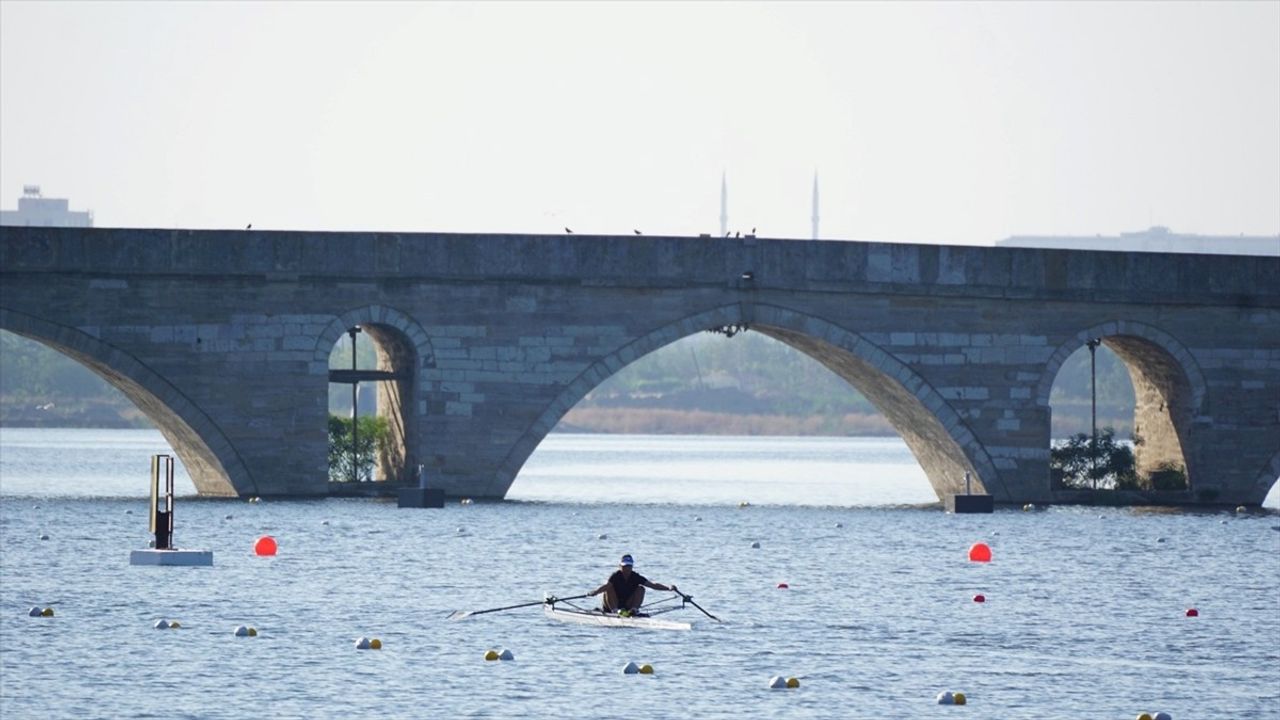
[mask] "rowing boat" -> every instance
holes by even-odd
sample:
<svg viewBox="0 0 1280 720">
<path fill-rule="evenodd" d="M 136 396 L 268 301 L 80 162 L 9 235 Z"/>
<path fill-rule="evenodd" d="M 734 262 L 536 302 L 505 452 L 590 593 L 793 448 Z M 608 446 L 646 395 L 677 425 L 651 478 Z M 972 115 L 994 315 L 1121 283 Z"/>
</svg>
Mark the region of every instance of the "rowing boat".
<svg viewBox="0 0 1280 720">
<path fill-rule="evenodd" d="M 588 625 L 659 630 L 691 630 L 692 623 L 663 619 L 645 615 L 633 616 L 622 616 L 597 609 L 587 610 L 564 606 L 557 607 L 554 601 L 549 601 L 544 606 L 544 612 L 547 617 L 558 621 Z"/>
</svg>

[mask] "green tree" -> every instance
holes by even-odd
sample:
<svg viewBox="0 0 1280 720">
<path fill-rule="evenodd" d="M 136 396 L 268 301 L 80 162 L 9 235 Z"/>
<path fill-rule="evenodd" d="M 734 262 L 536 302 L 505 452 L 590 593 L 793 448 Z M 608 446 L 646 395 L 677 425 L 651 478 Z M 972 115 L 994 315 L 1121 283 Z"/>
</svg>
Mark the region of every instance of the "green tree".
<svg viewBox="0 0 1280 720">
<path fill-rule="evenodd" d="M 1106 427 L 1099 431 L 1095 450 L 1091 435 L 1087 433 L 1079 433 L 1051 447 L 1050 464 L 1051 476 L 1057 486 L 1076 489 L 1140 489 L 1135 467 L 1135 459 L 1132 447 L 1116 440 L 1114 428 Z"/>
<path fill-rule="evenodd" d="M 359 481 L 372 481 L 376 456 L 386 450 L 389 434 L 386 418 L 378 416 L 363 416 L 358 419 L 358 446 L 354 455 L 352 449 L 352 421 L 348 418 L 330 414 L 328 424 L 329 447 L 328 452 L 330 481 L 348 482 L 353 480 L 353 463 Z"/>
</svg>

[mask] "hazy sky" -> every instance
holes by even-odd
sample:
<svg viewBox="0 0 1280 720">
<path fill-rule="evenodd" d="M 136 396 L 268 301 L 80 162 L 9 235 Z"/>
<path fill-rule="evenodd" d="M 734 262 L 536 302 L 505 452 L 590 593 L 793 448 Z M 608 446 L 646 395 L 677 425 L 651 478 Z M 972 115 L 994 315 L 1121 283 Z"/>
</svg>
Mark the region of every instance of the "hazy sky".
<svg viewBox="0 0 1280 720">
<path fill-rule="evenodd" d="M 812 174 L 820 173 L 823 237 L 984 244 L 1012 234 L 1111 234 L 1162 223 L 1182 232 L 1268 234 L 1280 233 L 1280 3 L 866 3 L 454 4 L 10 2 L 0 2 L 0 207 L 13 208 L 25 182 L 94 212 L 99 226 L 196 227 L 542 232 L 689 234 L 718 230 L 720 172 L 728 174 L 731 227 L 773 237 L 808 237 Z"/>
</svg>

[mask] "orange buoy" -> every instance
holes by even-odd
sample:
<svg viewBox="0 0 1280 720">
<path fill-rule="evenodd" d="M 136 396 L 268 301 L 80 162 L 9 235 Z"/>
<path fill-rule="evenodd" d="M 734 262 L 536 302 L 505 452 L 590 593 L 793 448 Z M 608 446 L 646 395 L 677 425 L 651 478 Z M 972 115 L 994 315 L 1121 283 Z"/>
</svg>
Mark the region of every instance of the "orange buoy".
<svg viewBox="0 0 1280 720">
<path fill-rule="evenodd" d="M 259 556 L 274 556 L 277 552 L 277 544 L 274 538 L 268 535 L 265 535 L 258 538 L 254 544 L 254 552 Z"/>
<path fill-rule="evenodd" d="M 1191 608 L 1186 610 L 1185 617 L 1198 617 L 1200 612 L 1195 608 Z"/>
<path fill-rule="evenodd" d="M 991 548 L 986 544 L 981 542 L 977 542 L 970 546 L 968 557 L 970 561 L 977 562 L 989 562 L 992 557 Z"/>
<path fill-rule="evenodd" d="M 973 602 L 978 603 L 985 603 L 986 597 L 982 594 L 976 594 L 973 598 Z"/>
</svg>

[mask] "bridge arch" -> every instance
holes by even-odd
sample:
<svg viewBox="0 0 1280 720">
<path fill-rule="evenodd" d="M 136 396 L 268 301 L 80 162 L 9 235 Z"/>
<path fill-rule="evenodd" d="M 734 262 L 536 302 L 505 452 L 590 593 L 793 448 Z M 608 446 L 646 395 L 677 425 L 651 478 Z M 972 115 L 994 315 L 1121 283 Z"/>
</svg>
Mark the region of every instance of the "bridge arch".
<svg viewBox="0 0 1280 720">
<path fill-rule="evenodd" d="M 597 360 L 571 381 L 515 443 L 498 470 L 493 494 L 504 494 L 529 456 L 555 424 L 591 390 L 629 363 L 661 347 L 698 332 L 726 326 L 745 325 L 812 357 L 854 386 L 878 408 L 901 435 L 921 465 L 939 497 L 962 489 L 965 471 L 972 474 L 975 492 L 987 491 L 1001 499 L 1010 495 L 985 448 L 956 412 L 934 388 L 910 368 L 862 336 L 819 317 L 769 304 L 736 303 L 702 311 L 654 330 Z"/>
<path fill-rule="evenodd" d="M 1277 450 L 1267 465 L 1260 470 L 1254 484 L 1258 491 L 1257 496 L 1263 499 L 1268 495 L 1273 486 L 1280 482 L 1280 450 Z"/>
<path fill-rule="evenodd" d="M 386 454 L 379 458 L 378 476 L 387 480 L 404 480 L 411 479 L 424 450 L 418 446 L 420 434 L 416 431 L 421 408 L 425 407 L 425 386 L 420 382 L 421 370 L 434 365 L 434 355 L 428 334 L 416 321 L 400 310 L 380 305 L 371 305 L 353 309 L 332 320 L 318 336 L 314 350 L 312 366 L 319 373 L 328 373 L 329 354 L 350 328 L 358 326 L 373 340 L 377 359 L 377 370 L 391 373 L 398 377 L 377 383 L 377 414 L 387 420 L 390 435 Z"/>
<path fill-rule="evenodd" d="M 1202 371 L 1187 348 L 1169 333 L 1139 322 L 1118 320 L 1098 324 L 1083 330 L 1058 346 L 1047 362 L 1036 391 L 1035 403 L 1047 408 L 1054 380 L 1066 359 L 1092 339 L 1097 338 L 1123 361 L 1128 371 L 1135 395 L 1134 418 L 1135 456 L 1138 474 L 1147 474 L 1166 465 L 1179 465 L 1186 471 L 1189 483 L 1195 481 L 1197 460 L 1187 449 L 1192 447 L 1189 435 L 1193 420 L 1200 415 L 1206 392 L 1206 384 Z"/>
<path fill-rule="evenodd" d="M 0 329 L 9 331 L 45 345 L 85 366 L 119 390 L 151 420 L 180 458 L 200 495 L 213 496 L 259 495 L 257 483 L 234 447 L 214 421 L 177 388 L 134 356 L 82 330 L 52 323 L 16 311 L 0 308 Z"/>
</svg>

